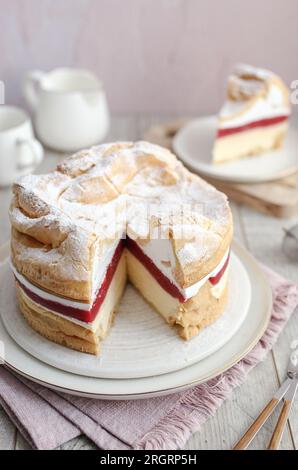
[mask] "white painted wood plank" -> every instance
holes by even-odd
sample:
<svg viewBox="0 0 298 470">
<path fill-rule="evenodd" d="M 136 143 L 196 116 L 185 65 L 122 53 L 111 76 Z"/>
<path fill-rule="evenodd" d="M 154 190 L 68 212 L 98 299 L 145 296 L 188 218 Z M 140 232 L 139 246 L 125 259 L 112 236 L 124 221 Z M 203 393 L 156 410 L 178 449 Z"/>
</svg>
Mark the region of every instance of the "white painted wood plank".
<svg viewBox="0 0 298 470">
<path fill-rule="evenodd" d="M 290 227 L 295 224 L 298 224 L 298 218 L 297 216 L 289 220 L 278 219 L 258 213 L 247 207 L 243 206 L 240 209 L 247 241 L 248 247 L 255 257 L 287 278 L 298 281 L 298 268 L 297 261 L 289 259 L 282 251 L 283 227 Z"/>
<path fill-rule="evenodd" d="M 107 141 L 136 140 L 137 138 L 137 116 L 128 116 L 124 115 L 122 116 L 114 117 L 111 121 L 111 126 L 108 134 L 105 140 Z"/>
</svg>

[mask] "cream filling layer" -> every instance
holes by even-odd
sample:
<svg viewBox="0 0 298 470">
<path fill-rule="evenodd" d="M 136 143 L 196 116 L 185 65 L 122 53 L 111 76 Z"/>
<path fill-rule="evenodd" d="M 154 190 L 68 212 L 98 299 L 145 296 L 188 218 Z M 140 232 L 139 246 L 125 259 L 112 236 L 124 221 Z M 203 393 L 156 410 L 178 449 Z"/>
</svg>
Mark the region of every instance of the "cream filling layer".
<svg viewBox="0 0 298 470">
<path fill-rule="evenodd" d="M 195 296 L 203 285 L 207 282 L 210 277 L 215 277 L 220 271 L 224 265 L 229 255 L 229 248 L 226 252 L 219 264 L 214 269 L 214 270 L 197 282 L 186 288 L 182 289 L 174 278 L 171 271 L 171 267 L 164 263 L 165 259 L 171 253 L 164 250 L 165 246 L 163 243 L 159 246 L 159 251 L 155 248 L 151 249 L 154 243 L 150 242 L 141 248 L 150 258 L 150 254 L 155 256 L 152 256 L 153 261 L 163 274 L 169 278 L 177 287 L 181 292 L 185 299 L 189 299 Z M 76 308 L 85 311 L 89 311 L 92 306 L 91 303 L 68 299 L 47 292 L 32 284 L 22 275 L 16 270 L 12 262 L 10 261 L 11 268 L 17 280 L 33 293 L 46 300 L 57 302 L 64 306 Z M 52 311 L 54 313 L 83 326 L 87 325 L 92 329 L 94 323 L 100 315 L 96 316 L 94 321 L 90 323 L 86 323 L 68 316 Z M 168 242 L 168 246 L 172 244 L 167 240 L 154 240 L 154 242 L 160 241 L 161 242 Z M 171 262 L 175 262 L 173 258 Z M 98 286 L 97 291 L 100 290 Z"/>
<path fill-rule="evenodd" d="M 159 239 L 155 240 L 151 240 L 143 245 L 139 245 L 142 250 L 154 263 L 158 268 L 180 291 L 184 297 L 187 300 L 195 296 L 208 279 L 217 275 L 224 265 L 229 255 L 230 248 L 227 250 L 219 264 L 207 275 L 189 287 L 183 288 L 180 286 L 174 278 L 172 272 L 176 265 L 176 260 L 171 241 L 168 239 Z"/>
<path fill-rule="evenodd" d="M 46 300 L 57 302 L 64 306 L 71 307 L 86 311 L 89 311 L 91 307 L 91 304 L 58 296 L 45 291 L 39 288 L 31 283 L 22 275 L 16 270 L 12 262 L 10 260 L 10 265 L 14 275 L 18 281 L 22 284 L 29 290 L 40 297 Z"/>
<path fill-rule="evenodd" d="M 50 308 L 42 306 L 42 309 L 64 319 L 94 332 L 100 333 L 100 337 L 104 337 L 110 324 L 110 318 L 119 300 L 123 290 L 126 279 L 126 274 L 125 257 L 122 255 L 105 298 L 100 308 L 100 313 L 96 315 L 92 322 L 87 323 L 77 319 L 60 313 L 50 309 Z M 19 286 L 24 296 L 30 303 L 34 304 L 39 309 L 40 305 L 27 296 L 26 292 Z"/>
<path fill-rule="evenodd" d="M 148 302 L 159 312 L 168 323 L 173 324 L 184 313 L 181 313 L 181 305 L 179 301 L 162 288 L 156 280 L 139 260 L 132 254 L 129 251 L 127 255 L 128 263 L 128 277 L 131 282 Z M 210 292 L 213 297 L 218 300 L 220 299 L 226 287 L 228 279 L 228 267 L 218 283 L 214 287 L 210 282 Z M 201 302 L 198 298 L 197 303 Z M 186 311 L 184 306 L 183 311 L 188 312 Z"/>
<path fill-rule="evenodd" d="M 228 265 L 222 277 L 221 278 L 218 283 L 211 287 L 211 294 L 214 298 L 219 299 L 220 299 L 226 286 L 228 279 L 229 266 Z"/>
<path fill-rule="evenodd" d="M 93 302 L 95 298 L 97 293 L 101 286 L 104 280 L 108 267 L 111 262 L 116 249 L 120 241 L 121 240 L 115 239 L 112 244 L 107 244 L 104 249 L 104 253 L 100 253 L 100 245 L 98 244 L 95 252 L 93 268 L 92 273 L 92 292 Z"/>
<path fill-rule="evenodd" d="M 229 255 L 229 248 L 220 262 L 212 272 L 207 275 L 199 281 L 192 285 L 186 288 L 182 291 L 185 296 L 186 299 L 189 299 L 195 296 L 199 291 L 202 286 L 207 282 L 209 278 L 214 277 L 218 274 L 223 267 Z"/>
</svg>

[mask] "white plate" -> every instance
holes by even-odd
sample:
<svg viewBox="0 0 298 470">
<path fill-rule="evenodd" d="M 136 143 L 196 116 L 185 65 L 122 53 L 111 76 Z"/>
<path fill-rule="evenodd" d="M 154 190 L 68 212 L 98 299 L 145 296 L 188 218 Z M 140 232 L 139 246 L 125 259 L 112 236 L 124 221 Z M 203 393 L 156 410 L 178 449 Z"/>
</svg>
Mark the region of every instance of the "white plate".
<svg viewBox="0 0 298 470">
<path fill-rule="evenodd" d="M 34 331 L 28 324 L 19 311 L 15 293 L 14 278 L 8 260 L 1 269 L 0 312 L 5 327 L 14 340 L 25 350 L 40 360 L 63 370 L 86 376 L 117 379 L 122 378 L 133 378 L 154 376 L 178 370 L 201 360 L 219 349 L 237 332 L 245 318 L 250 304 L 251 291 L 249 278 L 244 267 L 235 254 L 231 253 L 229 268 L 229 297 L 225 312 L 216 322 L 203 330 L 200 334 L 190 341 L 185 341 L 178 337 L 176 332 L 166 324 L 162 318 L 145 302 L 132 286 L 128 285 L 124 295 L 112 329 L 104 343 L 99 357 L 75 351 L 49 341 Z"/>
<path fill-rule="evenodd" d="M 288 133 L 283 148 L 279 150 L 273 151 L 254 157 L 249 157 L 226 163 L 215 165 L 212 164 L 212 149 L 215 137 L 217 122 L 215 115 L 199 118 L 191 121 L 177 133 L 173 140 L 173 149 L 183 162 L 192 169 L 204 175 L 222 180 L 243 183 L 249 183 L 260 182 L 278 179 L 293 173 L 298 170 L 298 130 L 297 119 L 291 119 Z"/>
<path fill-rule="evenodd" d="M 220 349 L 206 358 L 190 366 L 174 372 L 153 377 L 130 379 L 109 379 L 85 377 L 58 369 L 38 360 L 23 350 L 11 337 L 6 330 L 1 320 L 0 323 L 0 339 L 4 346 L 4 355 L 3 359 L 6 366 L 28 378 L 49 388 L 80 396 L 103 399 L 132 399 L 147 398 L 172 393 L 183 390 L 212 378 L 223 372 L 235 364 L 251 350 L 263 334 L 269 322 L 272 304 L 272 296 L 270 287 L 252 256 L 242 247 L 234 241 L 233 250 L 244 265 L 252 287 L 252 295 L 248 313 L 237 333 Z M 0 249 L 0 259 L 4 260 L 8 254 L 8 247 Z"/>
</svg>

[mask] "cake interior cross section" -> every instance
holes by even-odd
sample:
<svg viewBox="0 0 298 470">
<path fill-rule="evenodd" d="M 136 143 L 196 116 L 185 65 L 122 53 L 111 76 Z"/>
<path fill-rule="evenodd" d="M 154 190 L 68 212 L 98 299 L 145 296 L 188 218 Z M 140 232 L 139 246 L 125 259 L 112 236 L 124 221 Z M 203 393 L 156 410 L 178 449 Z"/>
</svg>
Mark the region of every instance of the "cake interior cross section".
<svg viewBox="0 0 298 470">
<path fill-rule="evenodd" d="M 233 229 L 232 216 L 226 196 L 186 169 L 170 151 L 145 141 L 103 144 L 79 152 L 61 162 L 53 172 L 43 175 L 31 175 L 23 177 L 14 184 L 10 210 L 11 230 L 11 260 L 20 312 L 33 329 L 49 340 L 76 350 L 99 355 L 101 344 L 109 331 L 128 280 L 145 299 L 184 340 L 189 340 L 223 314 L 228 294 L 229 255 Z"/>
</svg>

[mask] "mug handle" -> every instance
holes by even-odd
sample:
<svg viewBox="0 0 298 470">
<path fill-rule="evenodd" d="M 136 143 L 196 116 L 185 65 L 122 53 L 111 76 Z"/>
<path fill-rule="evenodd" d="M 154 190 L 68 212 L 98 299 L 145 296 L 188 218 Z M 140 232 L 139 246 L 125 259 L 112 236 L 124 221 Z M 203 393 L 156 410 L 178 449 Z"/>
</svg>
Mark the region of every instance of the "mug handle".
<svg viewBox="0 0 298 470">
<path fill-rule="evenodd" d="M 32 168 L 32 169 L 39 165 L 43 159 L 44 155 L 44 151 L 42 146 L 36 139 L 32 138 L 33 139 L 18 139 L 16 144 L 20 147 L 19 150 L 20 150 L 17 162 L 17 169 L 22 170 Z M 28 152 L 24 150 L 30 148 L 30 156 L 28 156 Z"/>
<path fill-rule="evenodd" d="M 37 108 L 38 102 L 38 87 L 40 84 L 41 80 L 44 76 L 43 72 L 39 70 L 35 70 L 30 72 L 25 76 L 25 78 L 23 82 L 23 93 L 26 100 L 28 104 L 31 108 L 33 111 Z"/>
</svg>

